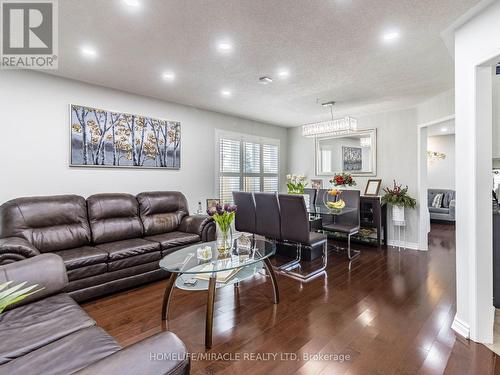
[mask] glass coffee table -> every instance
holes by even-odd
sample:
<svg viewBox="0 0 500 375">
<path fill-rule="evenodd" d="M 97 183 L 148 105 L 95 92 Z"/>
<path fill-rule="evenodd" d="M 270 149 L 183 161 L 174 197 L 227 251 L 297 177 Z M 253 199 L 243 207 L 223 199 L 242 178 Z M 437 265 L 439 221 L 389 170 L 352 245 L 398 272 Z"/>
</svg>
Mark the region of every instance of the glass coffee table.
<svg viewBox="0 0 500 375">
<path fill-rule="evenodd" d="M 276 253 L 276 247 L 274 243 L 263 239 L 252 239 L 246 247 L 238 246 L 237 241 L 234 242 L 234 247 L 227 256 L 220 256 L 215 242 L 199 243 L 176 251 L 165 256 L 160 262 L 160 267 L 171 273 L 164 294 L 162 309 L 162 320 L 168 320 L 169 305 L 174 287 L 185 290 L 196 291 L 208 291 L 206 315 L 205 346 L 210 349 L 212 345 L 213 313 L 216 289 L 221 287 L 233 285 L 237 286 L 239 282 L 252 277 L 264 267 L 270 276 L 273 288 L 273 300 L 274 304 L 279 304 L 279 293 L 276 276 L 269 258 Z M 197 258 L 197 249 L 209 246 L 211 250 L 211 258 L 204 260 Z"/>
</svg>

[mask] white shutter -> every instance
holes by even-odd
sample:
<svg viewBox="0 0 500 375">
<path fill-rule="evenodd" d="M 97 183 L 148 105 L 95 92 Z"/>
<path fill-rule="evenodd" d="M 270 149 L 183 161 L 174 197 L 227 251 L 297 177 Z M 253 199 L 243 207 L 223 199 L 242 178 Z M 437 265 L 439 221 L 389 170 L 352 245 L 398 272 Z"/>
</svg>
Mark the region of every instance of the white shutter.
<svg viewBox="0 0 500 375">
<path fill-rule="evenodd" d="M 230 137 L 222 136 L 218 139 L 219 143 L 219 197 L 223 203 L 233 203 L 232 192 L 241 190 L 249 192 L 257 192 L 261 191 L 270 192 L 277 192 L 279 188 L 279 145 L 273 143 L 250 140 L 242 135 L 240 136 Z"/>
<path fill-rule="evenodd" d="M 243 172 L 246 174 L 250 173 L 254 173 L 259 174 L 261 169 L 261 165 L 260 152 L 261 145 L 257 143 L 243 142 L 244 152 L 244 159 Z"/>
<path fill-rule="evenodd" d="M 241 146 L 239 141 L 228 139 L 220 139 L 220 172 L 227 173 L 240 173 L 240 148 Z"/>
<path fill-rule="evenodd" d="M 263 191 L 266 192 L 278 192 L 279 189 L 278 184 L 278 177 L 263 177 Z"/>
<path fill-rule="evenodd" d="M 232 194 L 233 191 L 241 191 L 240 182 L 240 176 L 233 177 L 235 176 L 220 176 L 220 198 L 223 203 L 233 203 L 233 199 Z"/>
<path fill-rule="evenodd" d="M 278 146 L 269 144 L 263 144 L 262 149 L 263 147 L 263 173 L 268 174 L 266 173 L 274 174 L 278 174 L 279 165 Z"/>
</svg>

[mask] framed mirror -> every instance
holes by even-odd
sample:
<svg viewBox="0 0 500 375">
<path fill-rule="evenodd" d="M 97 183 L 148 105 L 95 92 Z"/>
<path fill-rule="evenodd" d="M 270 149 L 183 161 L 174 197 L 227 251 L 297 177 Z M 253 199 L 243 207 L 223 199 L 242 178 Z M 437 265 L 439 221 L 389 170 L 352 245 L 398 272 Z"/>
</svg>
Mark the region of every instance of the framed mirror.
<svg viewBox="0 0 500 375">
<path fill-rule="evenodd" d="M 358 131 L 343 135 L 328 136 L 316 138 L 316 153 L 315 157 L 316 173 L 319 176 L 330 176 L 335 173 L 342 172 L 350 173 L 354 176 L 376 176 L 377 153 L 376 150 L 377 144 L 376 129 L 367 129 Z"/>
</svg>

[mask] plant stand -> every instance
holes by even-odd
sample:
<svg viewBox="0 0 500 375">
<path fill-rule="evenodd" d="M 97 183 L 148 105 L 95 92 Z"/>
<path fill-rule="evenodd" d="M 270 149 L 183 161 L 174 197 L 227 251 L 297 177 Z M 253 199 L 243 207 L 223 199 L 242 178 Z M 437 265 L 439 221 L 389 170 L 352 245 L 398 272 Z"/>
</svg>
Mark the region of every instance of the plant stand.
<svg viewBox="0 0 500 375">
<path fill-rule="evenodd" d="M 393 220 L 393 237 L 395 241 L 396 239 L 396 230 L 398 233 L 398 250 L 401 251 L 402 246 L 406 251 L 406 222 L 405 220 L 399 221 Z M 401 232 L 403 232 L 403 242 L 401 242 Z"/>
</svg>

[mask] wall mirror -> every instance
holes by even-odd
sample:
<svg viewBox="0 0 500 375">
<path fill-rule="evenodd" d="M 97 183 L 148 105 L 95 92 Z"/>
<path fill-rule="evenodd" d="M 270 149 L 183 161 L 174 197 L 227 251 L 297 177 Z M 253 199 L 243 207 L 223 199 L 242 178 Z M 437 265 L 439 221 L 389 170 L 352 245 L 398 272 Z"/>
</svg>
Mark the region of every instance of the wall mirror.
<svg viewBox="0 0 500 375">
<path fill-rule="evenodd" d="M 316 174 L 320 176 L 332 175 L 338 172 L 344 172 L 352 174 L 354 176 L 376 176 L 376 158 L 377 154 L 376 149 L 377 144 L 376 129 L 367 129 L 343 135 L 328 136 L 316 138 L 316 155 L 315 159 L 316 169 Z"/>
</svg>

